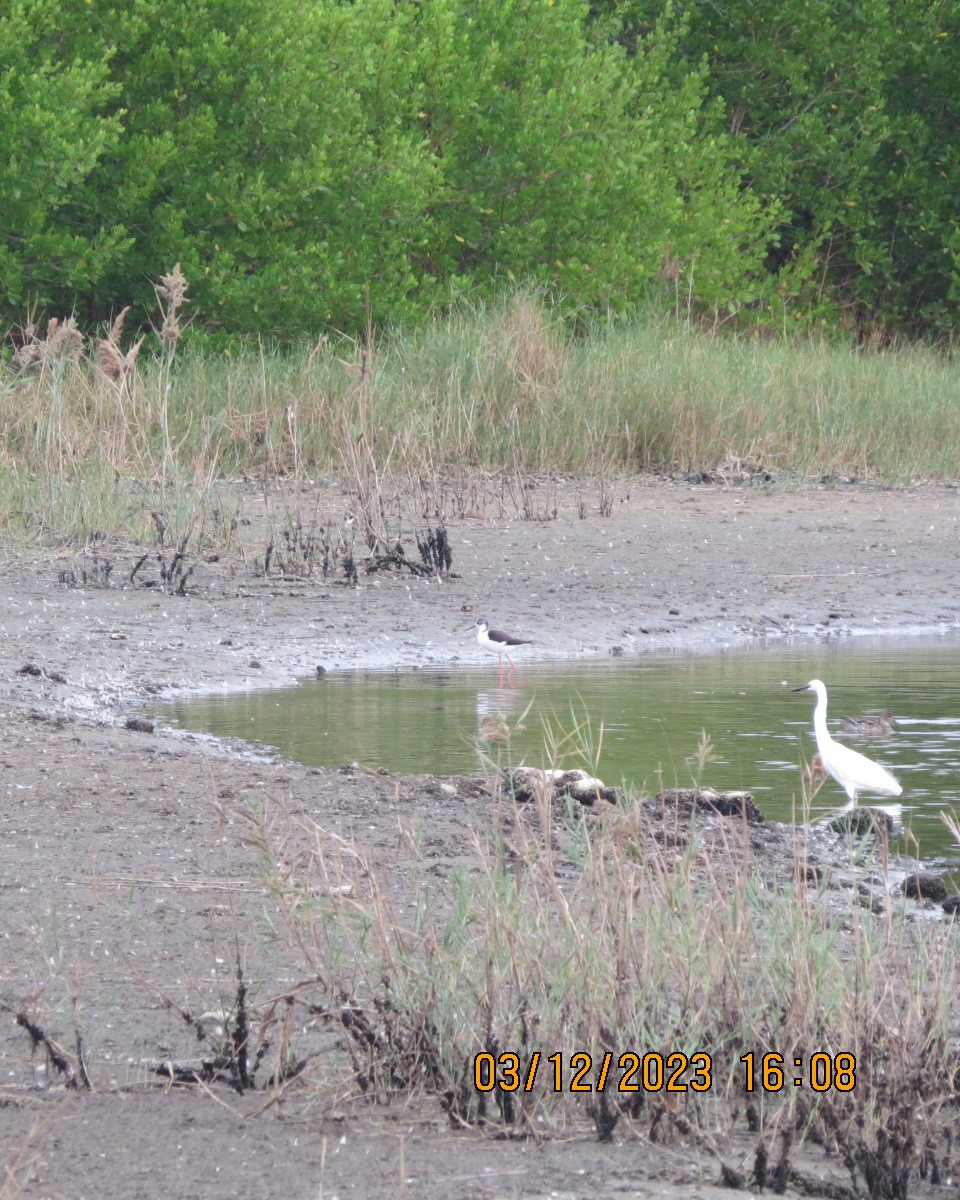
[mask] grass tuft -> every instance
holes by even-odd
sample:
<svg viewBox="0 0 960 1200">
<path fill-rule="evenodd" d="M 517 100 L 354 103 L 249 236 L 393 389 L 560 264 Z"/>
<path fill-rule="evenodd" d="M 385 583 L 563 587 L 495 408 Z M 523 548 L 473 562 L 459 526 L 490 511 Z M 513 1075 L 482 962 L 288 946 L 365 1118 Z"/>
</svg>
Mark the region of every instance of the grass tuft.
<svg viewBox="0 0 960 1200">
<path fill-rule="evenodd" d="M 459 473 L 497 472 L 523 516 L 550 519 L 531 509 L 523 484 L 532 474 L 594 475 L 604 481 L 620 471 L 691 472 L 722 477 L 856 479 L 893 483 L 960 478 L 960 383 L 948 355 L 918 347 L 868 352 L 816 341 L 771 343 L 709 334 L 681 323 L 647 315 L 572 331 L 539 295 L 519 294 L 495 308 L 457 309 L 416 330 L 368 331 L 362 342 L 330 335 L 309 348 L 281 354 L 264 346 L 221 355 L 196 347 L 179 350 L 187 282 L 177 267 L 156 286 L 161 312 L 155 337 L 121 348 L 123 312 L 84 358 L 82 337 L 73 319 L 23 327 L 14 355 L 0 366 L 0 524 L 28 541 L 31 533 L 22 494 L 38 484 L 51 503 L 38 513 L 47 531 L 77 541 L 87 528 L 54 498 L 58 489 L 77 489 L 110 527 L 127 531 L 153 509 L 204 491 L 213 481 L 238 477 L 310 479 L 325 472 L 344 474 L 353 482 L 361 531 L 369 548 L 383 547 L 390 499 L 404 480 L 436 498 Z M 136 483 L 145 493 L 137 513 L 110 496 L 118 480 Z"/>
</svg>

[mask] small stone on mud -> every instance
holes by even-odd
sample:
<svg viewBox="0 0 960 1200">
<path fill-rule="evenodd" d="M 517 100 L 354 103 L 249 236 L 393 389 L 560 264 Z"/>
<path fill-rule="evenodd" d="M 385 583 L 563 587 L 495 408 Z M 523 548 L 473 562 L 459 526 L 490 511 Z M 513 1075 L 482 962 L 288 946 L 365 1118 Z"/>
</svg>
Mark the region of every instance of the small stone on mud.
<svg viewBox="0 0 960 1200">
<path fill-rule="evenodd" d="M 828 828 L 833 832 L 858 836 L 876 835 L 883 831 L 889 836 L 893 834 L 894 822 L 890 815 L 878 809 L 858 807 L 842 813 L 828 823 Z"/>
<path fill-rule="evenodd" d="M 17 670 L 16 674 L 21 675 L 28 675 L 34 677 L 42 677 L 43 673 L 42 669 L 34 663 L 27 663 Z"/>
<path fill-rule="evenodd" d="M 457 790 L 455 786 L 445 782 L 439 784 L 441 791 L 448 795 L 456 796 Z"/>
<path fill-rule="evenodd" d="M 946 887 L 941 876 L 933 872 L 917 872 L 904 879 L 902 889 L 904 895 L 915 900 L 926 899 L 938 904 L 943 904 L 949 898 Z"/>
<path fill-rule="evenodd" d="M 589 777 L 574 781 L 568 785 L 561 785 L 558 791 L 560 795 L 567 795 L 587 807 L 591 807 L 599 800 L 604 800 L 611 804 L 616 804 L 618 799 L 615 789 L 607 786 L 599 779 Z"/>
<path fill-rule="evenodd" d="M 48 679 L 55 683 L 64 685 L 68 683 L 67 677 L 63 674 L 61 672 L 48 670 L 46 674 Z"/>
<path fill-rule="evenodd" d="M 580 768 L 567 771 L 556 769 L 541 770 L 536 768 L 523 767 L 517 769 L 505 784 L 507 791 L 512 793 L 519 802 L 528 802 L 536 799 L 539 792 L 549 788 L 555 796 L 567 796 L 587 807 L 592 806 L 598 798 L 615 804 L 618 799 L 616 790 L 605 785 L 602 780 L 590 776 Z"/>
<path fill-rule="evenodd" d="M 155 731 L 155 721 L 137 717 L 130 717 L 125 722 L 124 727 L 129 730 L 145 733 L 153 734 Z"/>
<path fill-rule="evenodd" d="M 563 795 L 568 795 L 582 804 L 590 806 L 599 798 L 605 799 L 612 803 L 616 803 L 617 797 L 615 790 L 607 787 L 599 778 L 590 776 L 584 771 L 580 769 L 573 769 L 562 774 L 555 784 L 558 794 Z"/>
<path fill-rule="evenodd" d="M 259 659 L 251 659 L 248 665 L 251 669 L 262 669 L 262 664 Z"/>
<path fill-rule="evenodd" d="M 316 677 L 324 677 L 327 673 L 327 669 L 322 665 L 316 665 Z"/>
<path fill-rule="evenodd" d="M 505 780 L 505 788 L 508 793 L 512 793 L 519 802 L 527 802 L 535 799 L 539 791 L 548 787 L 552 787 L 563 775 L 562 771 L 550 769 L 544 770 L 527 767 L 520 767 L 515 770 L 512 776 Z"/>
<path fill-rule="evenodd" d="M 707 787 L 695 789 L 666 789 L 655 798 L 660 803 L 670 803 L 689 813 L 696 809 L 707 812 L 712 812 L 721 816 L 744 819 L 750 824 L 759 824 L 764 822 L 765 818 L 753 799 L 752 794 L 746 791 L 735 791 L 720 793 Z"/>
<path fill-rule="evenodd" d="M 859 906 L 878 916 L 883 915 L 886 910 L 886 903 L 883 898 L 868 889 L 861 889 L 857 890 L 857 902 Z"/>
</svg>

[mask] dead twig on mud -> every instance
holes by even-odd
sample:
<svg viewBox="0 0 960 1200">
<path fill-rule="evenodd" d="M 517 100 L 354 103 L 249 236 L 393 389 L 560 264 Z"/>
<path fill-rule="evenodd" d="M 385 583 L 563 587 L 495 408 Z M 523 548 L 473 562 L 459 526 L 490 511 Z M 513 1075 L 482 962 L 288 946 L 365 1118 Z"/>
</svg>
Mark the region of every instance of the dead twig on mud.
<svg viewBox="0 0 960 1200">
<path fill-rule="evenodd" d="M 436 529 L 429 529 L 423 536 L 417 535 L 417 545 L 421 560 L 417 562 L 407 556 L 403 544 L 399 539 L 387 551 L 373 553 L 366 563 L 366 574 L 373 574 L 388 569 L 407 570 L 412 574 L 419 577 L 440 579 L 449 574 L 453 561 L 453 554 L 445 528 L 441 526 Z"/>
<path fill-rule="evenodd" d="M 277 1002 L 273 1003 L 267 1018 L 259 1023 L 255 1046 L 248 1005 L 248 990 L 239 953 L 236 968 L 236 987 L 231 1010 L 204 1014 L 198 1017 L 161 994 L 159 998 L 164 1008 L 177 1014 L 196 1036 L 197 1040 L 210 1048 L 212 1054 L 198 1063 L 177 1063 L 170 1060 L 152 1068 L 154 1074 L 174 1084 L 193 1085 L 206 1085 L 217 1082 L 225 1083 L 240 1095 L 256 1088 L 256 1075 L 271 1046 L 270 1031 L 280 1025 L 275 1011 Z M 283 1065 L 278 1059 L 278 1063 L 270 1082 L 280 1082 L 301 1073 L 305 1062 Z M 289 1046 L 289 1035 L 280 1027 L 281 1056 Z M 210 1028 L 205 1022 L 212 1018 L 215 1022 Z"/>
<path fill-rule="evenodd" d="M 78 1028 L 76 1031 L 77 1063 L 72 1062 L 68 1054 L 56 1039 L 52 1037 L 35 1021 L 30 1018 L 23 1012 L 4 1002 L 0 1002 L 0 1009 L 12 1015 L 16 1024 L 27 1032 L 31 1040 L 33 1049 L 43 1048 L 49 1062 L 63 1079 L 66 1087 L 78 1090 L 94 1090 L 83 1060 L 82 1041 Z"/>
<path fill-rule="evenodd" d="M 265 895 L 270 893 L 270 888 L 258 886 L 249 881 L 238 881 L 231 883 L 204 880 L 198 881 L 157 880 L 134 876 L 106 876 L 96 875 L 97 885 L 112 884 L 196 892 L 209 891 L 238 892 L 242 894 L 254 894 Z M 86 886 L 91 884 L 93 877 L 56 877 L 55 882 L 73 886 Z"/>
</svg>

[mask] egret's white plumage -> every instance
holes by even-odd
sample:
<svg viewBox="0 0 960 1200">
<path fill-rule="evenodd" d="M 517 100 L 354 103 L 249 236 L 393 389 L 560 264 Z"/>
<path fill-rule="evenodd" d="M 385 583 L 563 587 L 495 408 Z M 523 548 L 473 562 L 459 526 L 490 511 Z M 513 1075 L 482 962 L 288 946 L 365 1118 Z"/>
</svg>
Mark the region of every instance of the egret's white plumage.
<svg viewBox="0 0 960 1200">
<path fill-rule="evenodd" d="M 813 691 L 817 697 L 817 703 L 814 713 L 814 729 L 820 759 L 825 770 L 843 787 L 852 803 L 857 803 L 857 793 L 861 791 L 897 796 L 902 793 L 902 787 L 889 771 L 860 753 L 834 739 L 829 732 L 826 725 L 827 691 L 823 682 L 817 678 L 793 691 Z"/>
</svg>

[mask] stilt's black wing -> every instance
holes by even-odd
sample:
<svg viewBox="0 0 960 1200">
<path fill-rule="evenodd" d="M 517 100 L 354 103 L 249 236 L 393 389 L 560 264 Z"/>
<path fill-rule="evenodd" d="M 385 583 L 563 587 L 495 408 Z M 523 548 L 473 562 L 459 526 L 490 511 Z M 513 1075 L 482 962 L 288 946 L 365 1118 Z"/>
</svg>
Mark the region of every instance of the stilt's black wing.
<svg viewBox="0 0 960 1200">
<path fill-rule="evenodd" d="M 500 630 L 488 629 L 487 636 L 491 641 L 503 646 L 508 647 L 530 644 L 533 643 L 528 639 L 524 639 L 516 637 Z"/>
</svg>

